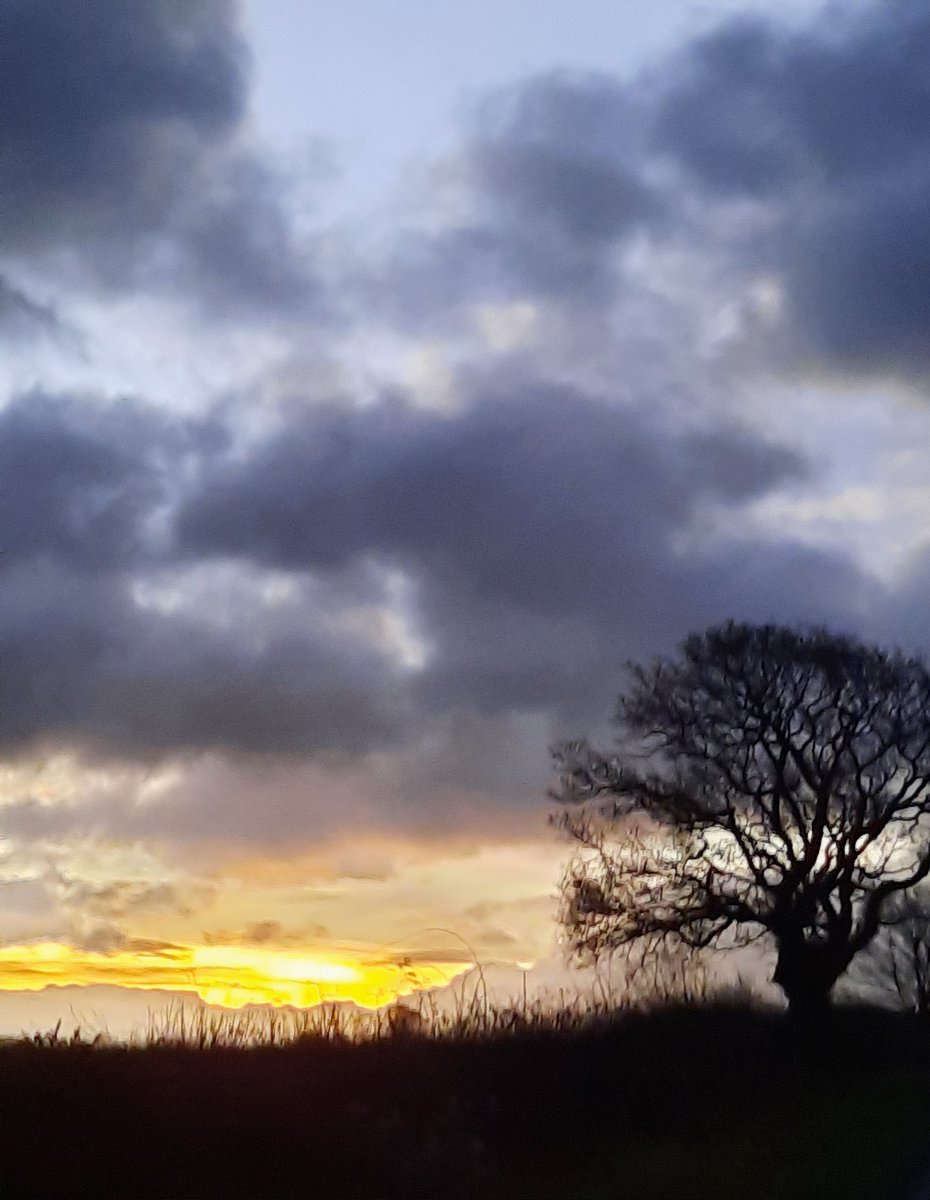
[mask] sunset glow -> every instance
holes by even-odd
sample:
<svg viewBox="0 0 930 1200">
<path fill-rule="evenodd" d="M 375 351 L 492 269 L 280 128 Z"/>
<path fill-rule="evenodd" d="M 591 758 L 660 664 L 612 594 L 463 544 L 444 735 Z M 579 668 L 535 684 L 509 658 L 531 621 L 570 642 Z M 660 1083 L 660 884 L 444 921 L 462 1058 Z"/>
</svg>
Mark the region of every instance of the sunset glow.
<svg viewBox="0 0 930 1200">
<path fill-rule="evenodd" d="M 232 1008 L 261 1004 L 309 1007 L 328 1001 L 350 1001 L 367 1008 L 378 1008 L 412 992 L 446 985 L 470 967 L 468 963 L 417 963 L 415 967 L 386 959 L 376 960 L 338 958 L 321 953 L 258 947 L 137 944 L 108 954 L 90 953 L 59 943 L 47 942 L 0 948 L 0 991 L 38 991 L 49 986 L 109 985 L 135 989 L 194 993 L 207 1003 Z"/>
</svg>

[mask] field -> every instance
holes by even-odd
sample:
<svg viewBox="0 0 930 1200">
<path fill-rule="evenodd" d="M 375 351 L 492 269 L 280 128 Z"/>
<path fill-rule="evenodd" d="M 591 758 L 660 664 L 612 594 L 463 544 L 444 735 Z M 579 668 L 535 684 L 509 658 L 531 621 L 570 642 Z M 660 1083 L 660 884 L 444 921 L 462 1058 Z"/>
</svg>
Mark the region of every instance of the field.
<svg viewBox="0 0 930 1200">
<path fill-rule="evenodd" d="M 820 1029 L 797 1029 L 782 1015 L 745 1004 L 718 1004 L 579 1018 L 450 1024 L 430 1034 L 388 1031 L 353 1040 L 322 1019 L 295 1041 L 278 1028 L 274 1044 L 254 1044 L 205 1024 L 167 1030 L 137 1046 L 70 1044 L 52 1036 L 0 1046 L 0 1196 L 11 1197 L 449 1197 L 661 1200 L 665 1198 L 907 1198 L 930 1166 L 930 1027 L 911 1017 L 864 1009 L 841 1009 Z"/>
</svg>

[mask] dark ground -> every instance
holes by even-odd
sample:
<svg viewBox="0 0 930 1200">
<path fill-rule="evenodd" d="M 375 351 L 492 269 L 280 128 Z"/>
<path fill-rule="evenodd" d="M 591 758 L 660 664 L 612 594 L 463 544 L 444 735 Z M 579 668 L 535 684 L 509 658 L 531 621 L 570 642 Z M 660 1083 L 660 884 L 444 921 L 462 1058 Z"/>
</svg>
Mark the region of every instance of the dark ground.
<svg viewBox="0 0 930 1200">
<path fill-rule="evenodd" d="M 0 1198 L 16 1197 L 436 1197 L 644 1200 L 775 1199 L 907 1200 L 930 1166 L 930 1025 L 908 1017 L 866 1010 L 841 1010 L 820 1030 L 797 1030 L 780 1014 L 717 1006 L 628 1016 L 605 1028 L 562 1033 L 508 1034 L 485 1040 L 395 1039 L 357 1046 L 321 1041 L 289 1048 L 226 1049 L 42 1047 L 16 1043 L 0 1048 Z"/>
</svg>

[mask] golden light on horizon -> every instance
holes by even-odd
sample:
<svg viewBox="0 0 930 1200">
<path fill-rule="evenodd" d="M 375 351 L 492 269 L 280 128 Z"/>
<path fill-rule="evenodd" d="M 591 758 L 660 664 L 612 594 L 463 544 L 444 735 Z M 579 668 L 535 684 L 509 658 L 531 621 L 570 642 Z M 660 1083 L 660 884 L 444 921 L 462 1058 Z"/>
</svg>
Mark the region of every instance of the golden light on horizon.
<svg viewBox="0 0 930 1200">
<path fill-rule="evenodd" d="M 365 1008 L 378 1008 L 413 992 L 446 985 L 471 967 L 469 962 L 426 962 L 412 966 L 389 959 L 354 959 L 321 951 L 241 945 L 182 945 L 139 942 L 109 953 L 94 953 L 55 941 L 0 947 L 0 991 L 37 991 L 50 986 L 83 986 L 104 985 L 134 989 L 194 993 L 207 1003 L 233 1009 L 255 1004 L 309 1008 L 324 1002 L 351 1001 Z"/>
</svg>

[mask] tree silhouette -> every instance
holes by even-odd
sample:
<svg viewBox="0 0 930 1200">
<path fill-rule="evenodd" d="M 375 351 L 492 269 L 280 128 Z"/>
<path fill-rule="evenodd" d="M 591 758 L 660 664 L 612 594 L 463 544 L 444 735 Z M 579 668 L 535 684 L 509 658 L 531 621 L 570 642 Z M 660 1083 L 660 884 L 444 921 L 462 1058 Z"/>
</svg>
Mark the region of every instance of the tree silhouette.
<svg viewBox="0 0 930 1200">
<path fill-rule="evenodd" d="M 568 743 L 555 752 L 561 781 L 553 794 L 561 806 L 554 819 L 580 846 L 563 879 L 561 917 L 575 952 L 583 958 L 635 943 L 646 949 L 670 938 L 693 947 L 736 947 L 761 937 L 775 943 L 775 975 L 793 1013 L 812 1014 L 828 1006 L 834 984 L 858 953 L 872 942 L 900 894 L 930 874 L 930 675 L 922 662 L 826 632 L 732 623 L 687 638 L 678 657 L 628 667 L 630 683 L 617 708 L 618 750 L 608 756 L 594 752 L 585 741 Z"/>
<path fill-rule="evenodd" d="M 927 1018 L 930 1014 L 930 903 L 924 887 L 901 896 L 886 915 L 884 927 L 869 948 L 853 965 L 850 981 L 867 995 L 890 1003 L 894 1006 Z"/>
</svg>

